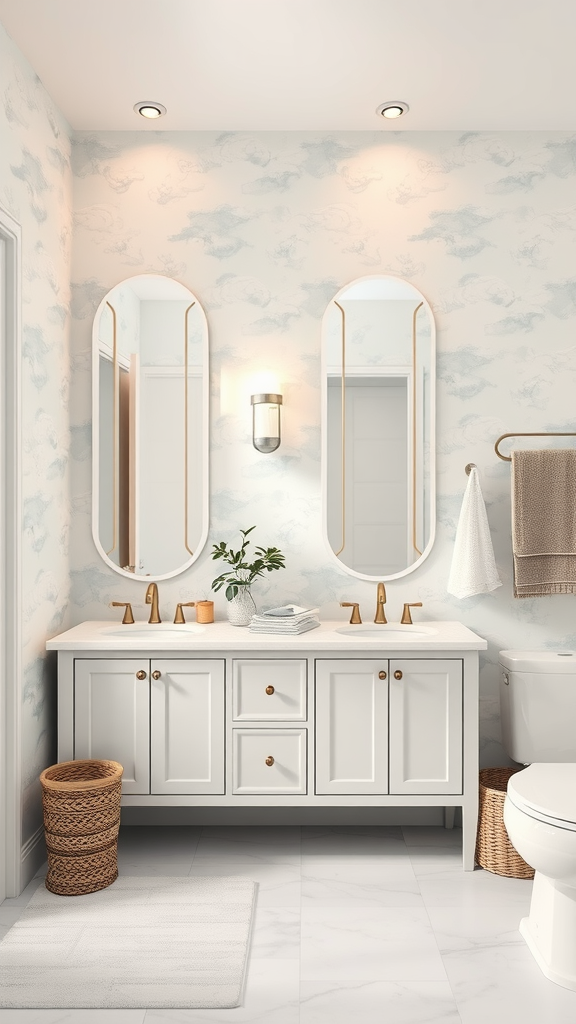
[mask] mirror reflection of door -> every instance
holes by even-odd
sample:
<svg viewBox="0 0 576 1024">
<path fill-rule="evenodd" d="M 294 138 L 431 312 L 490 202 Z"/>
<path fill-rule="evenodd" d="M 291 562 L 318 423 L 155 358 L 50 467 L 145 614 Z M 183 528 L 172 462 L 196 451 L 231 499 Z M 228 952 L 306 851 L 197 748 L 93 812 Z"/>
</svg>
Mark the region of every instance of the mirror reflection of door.
<svg viewBox="0 0 576 1024">
<path fill-rule="evenodd" d="M 128 500 L 129 496 L 129 483 L 130 461 L 128 441 L 129 437 L 129 427 L 128 423 L 130 391 L 129 382 L 129 366 L 118 361 L 116 382 L 113 356 L 104 346 L 99 355 L 99 440 L 100 466 L 99 513 L 100 535 L 103 547 L 107 554 L 118 552 L 119 564 L 127 564 L 130 559 Z M 115 390 L 117 386 L 118 390 L 117 410 L 118 422 L 115 431 Z M 115 514 L 116 502 L 120 511 Z"/>
<path fill-rule="evenodd" d="M 345 489 L 342 502 L 341 415 L 341 378 L 331 377 L 328 381 L 328 537 L 334 552 L 346 540 L 339 556 L 342 562 L 363 574 L 384 575 L 399 572 L 408 564 L 411 554 L 409 473 L 407 464 L 409 423 L 408 376 L 375 375 L 368 377 L 347 375 L 346 384 Z M 350 527 L 343 531 L 343 517 Z"/>
<path fill-rule="evenodd" d="M 159 578 L 182 570 L 200 550 L 206 535 L 207 420 L 206 409 L 207 375 L 207 337 L 205 316 L 199 303 L 183 285 L 156 275 L 144 275 L 122 282 L 107 295 L 96 316 L 94 338 L 97 371 L 94 435 L 97 464 L 95 468 L 94 534 L 102 554 L 118 569 L 138 576 Z"/>
<path fill-rule="evenodd" d="M 326 310 L 323 328 L 324 403 L 324 487 L 326 536 L 330 549 L 342 565 L 361 577 L 391 578 L 408 572 L 429 550 L 433 539 L 434 517 L 433 477 L 430 461 L 433 432 L 434 362 L 433 322 L 425 300 L 411 284 L 392 277 L 373 277 L 358 280 L 342 290 Z"/>
</svg>

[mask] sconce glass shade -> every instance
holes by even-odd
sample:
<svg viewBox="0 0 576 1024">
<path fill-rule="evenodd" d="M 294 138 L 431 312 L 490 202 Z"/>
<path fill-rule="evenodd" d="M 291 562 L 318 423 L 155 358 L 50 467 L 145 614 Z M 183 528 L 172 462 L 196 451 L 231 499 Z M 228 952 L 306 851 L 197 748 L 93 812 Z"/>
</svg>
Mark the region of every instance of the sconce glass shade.
<svg viewBox="0 0 576 1024">
<path fill-rule="evenodd" d="M 269 453 L 274 451 L 279 447 L 281 439 L 280 422 L 280 408 L 283 400 L 281 394 L 263 393 L 250 396 L 253 410 L 253 446 L 262 453 Z"/>
</svg>

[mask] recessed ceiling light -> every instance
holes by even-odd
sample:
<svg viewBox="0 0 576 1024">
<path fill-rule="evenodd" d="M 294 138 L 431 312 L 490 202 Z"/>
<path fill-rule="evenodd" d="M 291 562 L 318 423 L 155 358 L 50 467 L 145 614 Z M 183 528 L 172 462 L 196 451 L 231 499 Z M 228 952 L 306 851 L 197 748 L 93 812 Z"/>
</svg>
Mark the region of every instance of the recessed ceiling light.
<svg viewBox="0 0 576 1024">
<path fill-rule="evenodd" d="M 410 110 L 408 104 L 402 101 L 389 101 L 382 104 L 377 108 L 376 113 L 388 119 L 394 119 L 399 117 Z"/>
<path fill-rule="evenodd" d="M 141 101 L 136 103 L 133 108 L 135 112 L 149 119 L 156 119 L 166 114 L 166 107 L 160 103 L 153 101 Z"/>
</svg>

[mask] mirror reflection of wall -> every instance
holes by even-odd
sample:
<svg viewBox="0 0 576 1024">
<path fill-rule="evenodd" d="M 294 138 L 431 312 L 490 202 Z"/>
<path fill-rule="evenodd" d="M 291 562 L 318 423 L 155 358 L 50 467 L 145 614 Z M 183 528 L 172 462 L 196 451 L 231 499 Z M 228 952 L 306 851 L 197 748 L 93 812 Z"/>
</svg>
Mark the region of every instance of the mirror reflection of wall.
<svg viewBox="0 0 576 1024">
<path fill-rule="evenodd" d="M 97 440 L 97 541 L 111 565 L 140 576 L 159 578 L 180 571 L 198 553 L 206 532 L 206 503 L 205 486 L 207 450 L 205 397 L 206 375 L 206 322 L 202 308 L 187 289 L 176 282 L 154 275 L 144 275 L 124 281 L 110 292 L 102 304 L 95 320 L 95 345 L 98 357 Z"/>
<path fill-rule="evenodd" d="M 433 426 L 433 325 L 428 306 L 414 286 L 393 277 L 372 277 L 354 282 L 341 291 L 325 312 L 323 335 L 323 362 L 325 374 L 325 437 L 324 442 L 325 522 L 328 545 L 342 565 L 361 577 L 390 578 L 408 572 L 431 546 L 434 518 L 430 457 Z"/>
</svg>

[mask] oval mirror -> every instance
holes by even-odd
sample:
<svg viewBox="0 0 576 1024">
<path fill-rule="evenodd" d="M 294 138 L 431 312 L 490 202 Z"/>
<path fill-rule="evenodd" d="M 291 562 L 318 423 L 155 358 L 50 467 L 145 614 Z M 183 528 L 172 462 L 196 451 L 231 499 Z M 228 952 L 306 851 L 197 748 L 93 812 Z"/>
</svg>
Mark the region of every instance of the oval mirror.
<svg viewBox="0 0 576 1024">
<path fill-rule="evenodd" d="M 325 312 L 322 330 L 323 441 L 322 445 L 324 529 L 329 549 L 342 568 L 361 579 L 392 580 L 413 571 L 430 552 L 435 532 L 434 415 L 435 385 L 435 330 L 431 309 L 420 292 L 412 284 L 391 276 L 372 276 L 356 280 L 340 290 Z"/>
<path fill-rule="evenodd" d="M 133 276 L 114 287 L 100 303 L 93 325 L 93 538 L 103 559 L 118 572 L 148 580 L 172 577 L 187 568 L 198 556 L 206 540 L 208 525 L 208 336 L 206 316 L 197 298 L 183 285 L 162 275 Z"/>
</svg>

